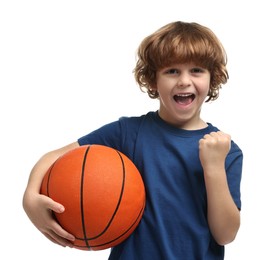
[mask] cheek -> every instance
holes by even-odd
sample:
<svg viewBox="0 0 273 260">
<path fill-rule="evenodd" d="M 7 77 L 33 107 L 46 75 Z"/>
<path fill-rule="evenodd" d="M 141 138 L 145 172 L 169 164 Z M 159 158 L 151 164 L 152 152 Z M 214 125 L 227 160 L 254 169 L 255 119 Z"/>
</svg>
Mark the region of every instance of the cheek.
<svg viewBox="0 0 273 260">
<path fill-rule="evenodd" d="M 167 81 L 163 79 L 158 79 L 156 85 L 155 83 L 155 88 L 156 88 L 158 92 L 162 92 L 166 91 L 167 88 L 168 90 L 168 81 Z"/>
<path fill-rule="evenodd" d="M 199 90 L 197 90 L 199 102 L 202 102 L 203 103 L 207 98 L 210 91 L 210 85 L 206 85 L 208 84 L 204 85 L 201 86 L 200 84 L 198 89 Z"/>
<path fill-rule="evenodd" d="M 203 84 L 202 86 L 201 84 L 198 90 L 199 92 L 199 95 L 203 96 L 207 96 L 210 90 L 210 84 Z"/>
</svg>

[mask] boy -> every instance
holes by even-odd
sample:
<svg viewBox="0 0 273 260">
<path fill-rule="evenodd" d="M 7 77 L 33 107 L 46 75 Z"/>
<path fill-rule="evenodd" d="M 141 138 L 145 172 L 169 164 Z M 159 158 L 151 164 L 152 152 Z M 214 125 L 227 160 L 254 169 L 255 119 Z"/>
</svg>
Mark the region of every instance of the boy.
<svg viewBox="0 0 273 260">
<path fill-rule="evenodd" d="M 127 155 L 135 164 L 142 175 L 147 193 L 146 207 L 140 224 L 130 237 L 119 245 L 111 249 L 109 259 L 142 260 L 151 259 L 162 260 L 183 259 L 189 260 L 204 259 L 224 259 L 224 245 L 234 240 L 240 225 L 240 187 L 243 158 L 242 151 L 230 136 L 201 118 L 200 114 L 203 103 L 217 99 L 221 85 L 227 83 L 228 75 L 226 67 L 226 54 L 220 42 L 211 30 L 197 23 L 187 23 L 178 21 L 166 25 L 144 39 L 138 48 L 138 58 L 134 72 L 136 80 L 142 90 L 147 92 L 150 98 L 157 98 L 159 102 L 159 110 L 136 117 L 121 117 L 118 121 L 112 122 L 80 138 L 75 142 L 46 154 L 33 166 L 23 200 L 23 206 L 33 224 L 51 241 L 60 245 L 73 247 L 73 235 L 62 229 L 53 218 L 51 211 L 62 213 L 65 209 L 59 203 L 39 194 L 42 179 L 47 169 L 59 156 L 80 145 L 93 144 L 100 144 L 112 147 Z"/>
</svg>

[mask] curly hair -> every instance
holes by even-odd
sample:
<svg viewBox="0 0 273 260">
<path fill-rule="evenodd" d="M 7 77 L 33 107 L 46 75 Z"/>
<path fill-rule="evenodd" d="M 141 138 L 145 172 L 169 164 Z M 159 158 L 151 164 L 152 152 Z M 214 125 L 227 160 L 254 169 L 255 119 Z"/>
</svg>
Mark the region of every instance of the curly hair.
<svg viewBox="0 0 273 260">
<path fill-rule="evenodd" d="M 190 23 L 178 21 L 177 22 L 169 23 L 145 38 L 141 43 L 137 51 L 137 60 L 136 65 L 133 71 L 136 81 L 143 92 L 147 92 L 150 98 L 158 98 L 159 96 L 158 91 L 152 87 L 156 85 L 156 73 L 158 70 L 176 63 L 186 63 L 191 62 L 208 70 L 211 76 L 210 83 L 210 87 L 206 101 L 212 101 L 218 98 L 221 85 L 226 83 L 228 79 L 228 72 L 226 67 L 227 61 L 227 55 L 221 43 L 214 33 L 208 28 L 196 23 Z"/>
</svg>

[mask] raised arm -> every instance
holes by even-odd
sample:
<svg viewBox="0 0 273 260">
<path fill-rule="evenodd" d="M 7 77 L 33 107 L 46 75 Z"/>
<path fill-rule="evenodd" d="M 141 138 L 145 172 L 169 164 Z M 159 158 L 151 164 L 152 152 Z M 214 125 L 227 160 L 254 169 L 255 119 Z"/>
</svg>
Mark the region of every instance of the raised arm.
<svg viewBox="0 0 273 260">
<path fill-rule="evenodd" d="M 218 132 L 213 132 L 203 137 L 199 143 L 199 151 L 201 163 L 204 171 L 204 176 L 207 194 L 208 212 L 207 214 L 209 226 L 212 234 L 218 244 L 223 245 L 230 243 L 234 240 L 240 226 L 240 213 L 235 203 L 234 202 L 229 190 L 225 168 L 225 159 L 230 149 L 231 141 L 230 136 L 220 131 Z"/>
</svg>

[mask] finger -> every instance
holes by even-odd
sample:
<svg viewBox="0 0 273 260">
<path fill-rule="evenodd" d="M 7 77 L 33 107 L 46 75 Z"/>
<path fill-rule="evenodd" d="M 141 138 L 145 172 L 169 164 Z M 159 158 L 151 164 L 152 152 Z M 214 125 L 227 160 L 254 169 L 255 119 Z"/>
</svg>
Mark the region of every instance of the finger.
<svg viewBox="0 0 273 260">
<path fill-rule="evenodd" d="M 63 238 L 58 236 L 53 232 L 51 230 L 51 232 L 46 234 L 45 232 L 44 234 L 48 239 L 54 243 L 63 247 L 73 247 L 73 243 Z"/>
<path fill-rule="evenodd" d="M 213 131 L 215 132 L 211 132 L 209 133 L 204 135 L 203 138 L 204 139 L 209 139 L 214 137 L 214 138 L 218 136 L 219 136 L 218 132 Z"/>
<path fill-rule="evenodd" d="M 54 238 L 49 235 L 44 233 L 43 235 L 52 242 L 58 245 L 65 247 L 66 246 L 62 244 L 57 242 Z"/>
<path fill-rule="evenodd" d="M 211 138 L 210 134 L 206 134 L 203 136 L 204 137 L 200 139 L 206 139 Z"/>
<path fill-rule="evenodd" d="M 225 138 L 230 139 L 230 136 L 227 134 L 221 131 L 216 131 L 218 132 L 211 132 L 208 134 L 204 135 L 204 137 L 202 138 L 207 139 L 214 138 L 219 140 L 220 139 Z"/>
<path fill-rule="evenodd" d="M 216 131 L 218 132 L 212 132 L 209 134 L 211 137 L 215 137 L 216 138 L 220 136 L 221 135 L 220 131 Z"/>
<path fill-rule="evenodd" d="M 230 135 L 225 133 L 221 131 L 219 131 L 217 132 L 218 138 L 219 139 L 221 139 L 219 140 L 230 142 L 231 138 L 231 136 Z"/>
<path fill-rule="evenodd" d="M 53 226 L 54 233 L 58 235 L 58 237 L 61 237 L 65 239 L 73 242 L 75 239 L 75 237 L 71 234 L 65 230 L 56 222 L 55 222 Z"/>
</svg>

